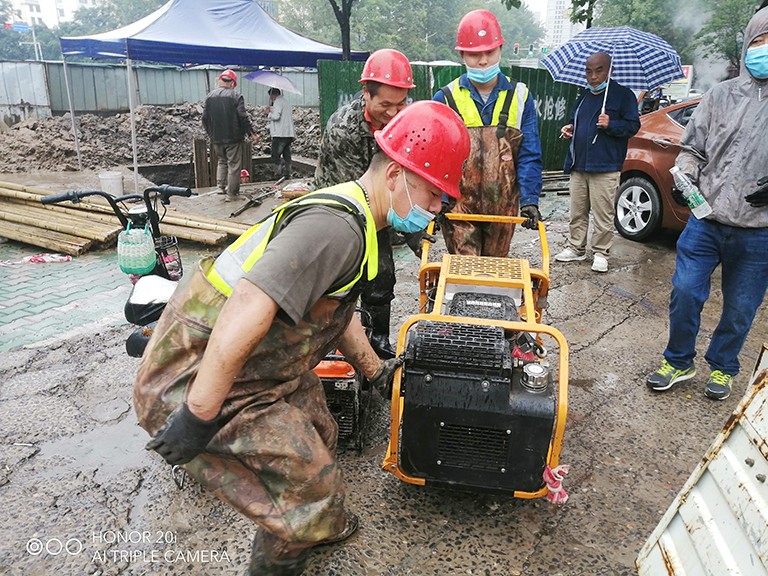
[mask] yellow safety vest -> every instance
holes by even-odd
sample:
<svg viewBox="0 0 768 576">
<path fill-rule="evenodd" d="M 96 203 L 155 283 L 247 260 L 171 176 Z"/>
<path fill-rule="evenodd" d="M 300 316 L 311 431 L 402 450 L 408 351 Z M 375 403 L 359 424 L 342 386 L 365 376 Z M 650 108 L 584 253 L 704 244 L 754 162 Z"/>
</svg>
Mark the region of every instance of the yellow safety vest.
<svg viewBox="0 0 768 576">
<path fill-rule="evenodd" d="M 271 214 L 245 232 L 220 255 L 206 275 L 209 282 L 226 297 L 230 296 L 236 283 L 250 270 L 263 254 L 277 227 L 287 213 L 297 208 L 315 205 L 323 205 L 342 209 L 358 216 L 365 224 L 365 248 L 363 258 L 357 274 L 350 282 L 326 296 L 340 298 L 346 296 L 360 279 L 367 268 L 367 279 L 372 280 L 378 272 L 378 253 L 377 232 L 374 220 L 363 191 L 356 183 L 349 182 L 307 194 L 275 208 Z"/>
<path fill-rule="evenodd" d="M 501 122 L 500 117 L 503 111 L 505 100 L 511 96 L 508 90 L 500 90 L 493 111 L 491 126 L 506 126 L 521 129 L 522 119 L 526 100 L 529 92 L 527 86 L 521 82 L 516 82 L 514 92 L 514 96 L 509 105 L 508 118 L 506 122 Z M 459 77 L 442 89 L 444 93 L 449 92 L 456 104 L 457 111 L 462 117 L 467 127 L 484 127 L 483 121 L 475 103 L 468 89 L 462 89 L 459 84 Z"/>
</svg>

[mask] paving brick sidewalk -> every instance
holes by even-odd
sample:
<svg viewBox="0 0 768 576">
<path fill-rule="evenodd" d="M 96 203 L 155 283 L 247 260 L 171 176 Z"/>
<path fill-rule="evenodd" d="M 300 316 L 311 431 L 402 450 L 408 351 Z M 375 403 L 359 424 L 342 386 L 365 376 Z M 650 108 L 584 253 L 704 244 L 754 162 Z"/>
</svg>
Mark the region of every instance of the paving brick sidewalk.
<svg viewBox="0 0 768 576">
<path fill-rule="evenodd" d="M 38 263 L 19 263 L 23 258 L 42 253 L 41 249 L 9 241 L 0 245 L 0 353 L 20 346 L 45 343 L 50 340 L 93 331 L 100 327 L 126 324 L 123 314 L 123 307 L 131 288 L 129 278 L 118 269 L 114 250 L 94 251 L 66 262 Z"/>
</svg>

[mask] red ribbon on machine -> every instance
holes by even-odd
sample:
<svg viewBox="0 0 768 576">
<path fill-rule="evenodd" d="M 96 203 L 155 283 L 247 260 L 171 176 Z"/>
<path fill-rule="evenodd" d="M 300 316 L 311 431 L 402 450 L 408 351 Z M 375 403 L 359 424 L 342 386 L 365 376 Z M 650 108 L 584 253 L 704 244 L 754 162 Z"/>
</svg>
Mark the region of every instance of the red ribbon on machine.
<svg viewBox="0 0 768 576">
<path fill-rule="evenodd" d="M 569 471 L 570 466 L 566 465 L 559 465 L 553 469 L 548 465 L 544 469 L 543 478 L 549 491 L 547 495 L 547 500 L 552 503 L 557 504 L 564 504 L 568 499 L 568 495 L 563 486 L 562 481 Z"/>
</svg>

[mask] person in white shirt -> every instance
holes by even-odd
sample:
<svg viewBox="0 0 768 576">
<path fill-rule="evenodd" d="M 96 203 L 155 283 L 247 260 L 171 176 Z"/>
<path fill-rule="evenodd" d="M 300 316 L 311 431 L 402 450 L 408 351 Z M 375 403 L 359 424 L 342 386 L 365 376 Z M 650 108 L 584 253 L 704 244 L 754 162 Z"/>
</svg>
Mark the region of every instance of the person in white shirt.
<svg viewBox="0 0 768 576">
<path fill-rule="evenodd" d="M 269 127 L 272 144 L 271 149 L 272 162 L 279 167 L 280 176 L 286 179 L 290 177 L 292 160 L 291 155 L 291 144 L 295 136 L 292 114 L 293 108 L 283 96 L 279 88 L 270 88 L 268 92 L 271 105 L 267 107 L 267 113 L 270 123 Z"/>
</svg>

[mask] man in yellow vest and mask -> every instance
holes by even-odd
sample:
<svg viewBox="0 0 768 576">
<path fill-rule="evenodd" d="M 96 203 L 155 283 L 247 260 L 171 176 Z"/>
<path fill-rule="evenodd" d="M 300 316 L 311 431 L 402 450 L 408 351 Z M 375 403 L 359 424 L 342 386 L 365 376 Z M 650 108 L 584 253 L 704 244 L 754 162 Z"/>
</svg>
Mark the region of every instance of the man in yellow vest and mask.
<svg viewBox="0 0 768 576">
<path fill-rule="evenodd" d="M 456 48 L 466 67 L 466 73 L 438 91 L 432 99 L 448 104 L 461 115 L 469 129 L 471 140 L 471 151 L 460 186 L 462 196 L 452 211 L 460 213 L 515 216 L 519 214 L 527 218 L 524 227 L 535 229 L 540 219 L 538 203 L 542 185 L 542 164 L 537 115 L 533 96 L 523 82 L 514 82 L 500 72 L 501 50 L 504 41 L 498 19 L 488 10 L 474 10 L 464 15 L 458 27 Z M 514 230 L 514 225 L 449 221 L 442 226 L 448 252 L 470 255 L 507 257 Z"/>
<path fill-rule="evenodd" d="M 382 151 L 375 155 L 368 170 L 357 180 L 313 192 L 279 207 L 267 218 L 253 226 L 214 260 L 208 257 L 178 288 L 159 321 L 143 357 L 134 390 L 134 402 L 140 425 L 154 437 L 146 447 L 159 453 L 171 465 L 182 465 L 199 483 L 258 524 L 248 573 L 261 575 L 301 575 L 312 546 L 342 541 L 356 530 L 357 518 L 345 509 L 343 479 L 335 458 L 338 428 L 326 404 L 322 383 L 312 369 L 336 347 L 378 390 L 386 390 L 400 360 L 380 360 L 371 347 L 353 310 L 364 283 L 375 278 L 377 266 L 377 231 L 389 226 L 403 232 L 422 231 L 440 210 L 443 193 L 457 199 L 462 165 L 469 152 L 469 136 L 460 118 L 448 108 L 433 102 L 419 102 L 407 108 L 374 137 Z"/>
</svg>

